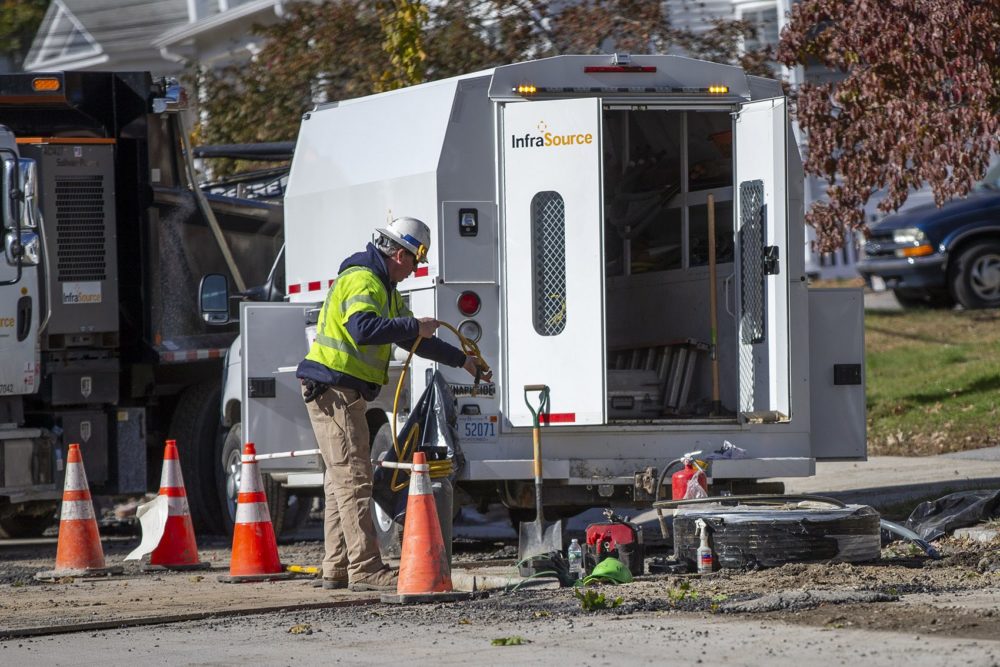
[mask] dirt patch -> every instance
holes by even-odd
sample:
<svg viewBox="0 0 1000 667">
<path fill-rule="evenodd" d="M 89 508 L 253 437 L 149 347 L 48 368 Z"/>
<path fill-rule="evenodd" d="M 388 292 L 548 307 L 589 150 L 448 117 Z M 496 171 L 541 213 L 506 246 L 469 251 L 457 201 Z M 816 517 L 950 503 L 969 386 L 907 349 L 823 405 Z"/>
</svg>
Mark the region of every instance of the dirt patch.
<svg viewBox="0 0 1000 667">
<path fill-rule="evenodd" d="M 127 563 L 125 577 L 96 581 L 78 580 L 46 585 L 33 580 L 36 571 L 53 567 L 55 545 L 4 548 L 0 568 L 0 616 L 10 620 L 5 625 L 12 628 L 147 617 L 151 615 L 178 616 L 191 612 L 247 610 L 322 603 L 337 599 L 369 604 L 316 611 L 347 627 L 373 621 L 390 625 L 400 618 L 416 624 L 448 624 L 561 621 L 584 626 L 595 616 L 707 614 L 771 619 L 824 628 L 862 628 L 988 639 L 1000 638 L 1000 573 L 991 569 L 1000 559 L 1000 541 L 982 543 L 948 538 L 937 543 L 944 559 L 932 561 L 899 542 L 884 550 L 881 562 L 865 565 L 839 563 L 797 564 L 757 571 L 720 571 L 707 576 L 685 575 L 645 576 L 628 585 L 598 587 L 606 600 L 606 609 L 586 611 L 572 589 L 494 592 L 487 598 L 454 604 L 402 607 L 371 604 L 373 597 L 314 589 L 309 581 L 237 585 L 218 584 L 214 579 L 228 567 L 228 542 L 206 539 L 199 545 L 202 558 L 214 565 L 211 573 L 140 574 L 135 563 Z M 456 543 L 456 568 L 472 569 L 510 564 L 513 545 L 490 543 Z M 279 546 L 283 562 L 316 566 L 322 557 L 321 541 L 301 541 Z M 134 545 L 131 539 L 106 543 L 107 561 L 117 564 Z"/>
</svg>

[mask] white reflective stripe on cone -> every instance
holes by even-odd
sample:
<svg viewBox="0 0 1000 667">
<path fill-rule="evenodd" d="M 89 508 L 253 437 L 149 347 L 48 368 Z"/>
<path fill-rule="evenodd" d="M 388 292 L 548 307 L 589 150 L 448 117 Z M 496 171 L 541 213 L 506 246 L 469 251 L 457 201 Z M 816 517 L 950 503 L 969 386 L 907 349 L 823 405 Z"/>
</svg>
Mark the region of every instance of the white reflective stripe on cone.
<svg viewBox="0 0 1000 667">
<path fill-rule="evenodd" d="M 409 495 L 431 495 L 432 493 L 429 474 L 425 473 L 415 474 L 411 474 L 411 478 L 409 490 Z"/>
<path fill-rule="evenodd" d="M 237 507 L 235 523 L 242 524 L 270 522 L 270 517 L 268 508 L 266 503 L 240 503 Z"/>
<path fill-rule="evenodd" d="M 175 459 L 171 460 L 164 460 L 163 470 L 162 468 L 160 487 L 173 487 L 178 488 L 183 487 L 183 480 L 181 471 L 179 461 Z"/>
<path fill-rule="evenodd" d="M 79 463 L 69 463 L 66 467 L 64 490 L 71 491 L 81 491 L 88 490 L 87 481 L 83 464 Z"/>
<path fill-rule="evenodd" d="M 168 516 L 185 516 L 190 514 L 188 502 L 186 496 L 176 497 L 171 497 L 167 496 Z"/>
<path fill-rule="evenodd" d="M 67 520 L 86 520 L 95 519 L 95 514 L 91 500 L 78 500 L 76 501 L 63 501 L 61 509 L 60 519 L 64 521 Z"/>
<path fill-rule="evenodd" d="M 263 492 L 263 487 L 259 470 L 256 463 L 242 464 L 241 477 L 239 492 L 242 493 Z"/>
</svg>

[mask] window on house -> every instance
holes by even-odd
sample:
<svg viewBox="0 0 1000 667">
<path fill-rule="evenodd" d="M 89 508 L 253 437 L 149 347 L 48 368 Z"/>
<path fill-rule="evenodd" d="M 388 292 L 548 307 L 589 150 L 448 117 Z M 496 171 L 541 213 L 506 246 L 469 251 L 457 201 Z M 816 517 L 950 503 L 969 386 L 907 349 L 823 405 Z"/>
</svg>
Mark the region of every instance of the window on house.
<svg viewBox="0 0 1000 667">
<path fill-rule="evenodd" d="M 744 47 L 746 51 L 757 50 L 767 46 L 777 47 L 779 39 L 779 29 L 777 7 L 761 7 L 743 9 L 740 13 L 740 19 L 747 22 L 756 27 L 757 33 L 756 38 L 748 38 L 744 40 Z"/>
</svg>

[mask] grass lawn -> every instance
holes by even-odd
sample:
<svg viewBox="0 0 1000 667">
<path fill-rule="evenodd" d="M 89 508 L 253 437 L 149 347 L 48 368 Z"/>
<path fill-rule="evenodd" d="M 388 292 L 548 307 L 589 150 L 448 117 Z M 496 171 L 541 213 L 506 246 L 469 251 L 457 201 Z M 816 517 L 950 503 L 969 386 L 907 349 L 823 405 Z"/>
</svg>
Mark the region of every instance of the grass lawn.
<svg viewBox="0 0 1000 667">
<path fill-rule="evenodd" d="M 870 455 L 929 455 L 1000 444 L 1000 311 L 956 311 L 908 310 L 900 312 L 866 311 L 866 359 L 868 451 Z"/>
</svg>

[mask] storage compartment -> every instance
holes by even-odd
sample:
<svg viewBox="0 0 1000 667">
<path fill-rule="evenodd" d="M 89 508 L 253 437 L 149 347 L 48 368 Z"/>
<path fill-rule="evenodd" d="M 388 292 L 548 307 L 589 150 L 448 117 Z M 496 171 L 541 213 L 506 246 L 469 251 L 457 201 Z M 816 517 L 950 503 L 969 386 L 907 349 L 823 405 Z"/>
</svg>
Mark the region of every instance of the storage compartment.
<svg viewBox="0 0 1000 667">
<path fill-rule="evenodd" d="M 608 422 L 707 419 L 735 420 L 739 391 L 738 332 L 735 303 L 733 118 L 729 109 L 704 111 L 607 108 L 603 111 L 604 220 Z M 714 208 L 717 338 L 713 347 L 711 312 L 709 206 Z M 713 391 L 712 358 L 718 357 L 719 387 Z"/>
</svg>

